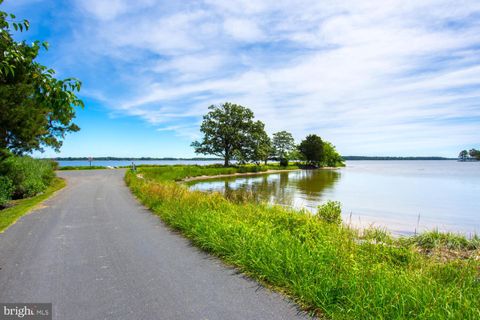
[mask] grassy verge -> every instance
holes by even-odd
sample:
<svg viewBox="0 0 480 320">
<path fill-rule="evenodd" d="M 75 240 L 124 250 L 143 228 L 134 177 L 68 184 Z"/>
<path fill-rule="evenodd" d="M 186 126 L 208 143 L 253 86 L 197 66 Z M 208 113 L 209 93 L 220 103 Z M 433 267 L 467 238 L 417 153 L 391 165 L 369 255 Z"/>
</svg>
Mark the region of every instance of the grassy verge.
<svg viewBox="0 0 480 320">
<path fill-rule="evenodd" d="M 185 186 L 172 182 L 195 174 L 199 175 L 220 174 L 211 169 L 202 169 L 185 167 L 139 168 L 142 179 L 128 171 L 125 178 L 133 192 L 139 199 L 172 228 L 180 231 L 200 248 L 218 256 L 247 274 L 288 294 L 304 307 L 326 317 L 336 319 L 480 319 L 480 263 L 477 255 L 471 254 L 464 258 L 436 259 L 418 250 L 423 238 L 393 239 L 381 230 L 372 230 L 363 233 L 340 225 L 329 224 L 310 214 L 264 204 L 236 203 L 229 201 L 217 193 L 206 193 L 190 190 Z M 449 241 L 437 240 L 436 246 Z"/>
<path fill-rule="evenodd" d="M 2 232 L 7 228 L 18 220 L 22 216 L 26 214 L 37 205 L 51 196 L 55 192 L 63 188 L 66 184 L 64 180 L 59 178 L 55 178 L 50 186 L 43 193 L 33 197 L 25 199 L 11 201 L 12 206 L 7 208 L 0 211 L 0 232 Z"/>
<path fill-rule="evenodd" d="M 284 167 L 277 164 L 272 164 L 268 165 L 262 165 L 260 166 L 250 165 L 231 167 L 225 167 L 218 165 L 200 166 L 202 165 L 179 165 L 171 166 L 139 167 L 139 171 L 146 179 L 160 181 L 179 181 L 188 178 L 203 176 L 213 176 L 229 174 L 265 172 L 271 170 L 294 170 L 300 168 L 296 165 L 291 165 Z"/>
</svg>

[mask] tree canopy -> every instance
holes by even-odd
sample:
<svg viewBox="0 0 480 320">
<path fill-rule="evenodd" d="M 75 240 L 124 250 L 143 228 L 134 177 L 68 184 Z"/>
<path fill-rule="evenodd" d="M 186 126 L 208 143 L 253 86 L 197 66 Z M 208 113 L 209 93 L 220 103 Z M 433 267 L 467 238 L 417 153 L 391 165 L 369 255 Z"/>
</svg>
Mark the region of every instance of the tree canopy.
<svg viewBox="0 0 480 320">
<path fill-rule="evenodd" d="M 480 150 L 478 150 L 474 148 L 473 148 L 469 150 L 463 150 L 459 153 L 458 158 L 461 161 L 469 161 L 480 160 Z"/>
<path fill-rule="evenodd" d="M 337 151 L 334 145 L 331 143 L 327 141 L 323 141 L 323 155 L 322 164 L 325 166 L 331 167 L 335 167 L 343 163 L 343 161 L 344 161 L 342 157 Z"/>
<path fill-rule="evenodd" d="M 196 153 L 215 155 L 223 158 L 225 167 L 229 165 L 231 160 L 235 158 L 244 161 L 250 160 L 255 153 L 259 152 L 258 146 L 263 145 L 259 141 L 264 139 L 263 132 L 263 123 L 254 121 L 254 113 L 249 109 L 240 105 L 226 102 L 217 106 L 213 105 L 209 107 L 209 111 L 203 118 L 200 130 L 203 134 L 202 140 L 193 142 L 191 147 L 194 147 Z"/>
<path fill-rule="evenodd" d="M 286 131 L 281 131 L 273 134 L 272 144 L 273 144 L 274 151 L 274 155 L 279 158 L 282 159 L 287 159 L 289 154 L 290 153 L 295 150 L 295 142 L 293 137 L 292 134 Z"/>
<path fill-rule="evenodd" d="M 474 159 L 480 160 L 480 150 L 478 150 L 473 148 L 471 149 L 470 149 L 468 153 L 471 158 L 476 158 Z"/>
<path fill-rule="evenodd" d="M 248 161 L 251 161 L 258 164 L 262 161 L 267 162 L 269 157 L 272 152 L 272 144 L 271 140 L 268 135 L 265 131 L 264 127 L 265 127 L 264 123 L 260 121 L 256 121 L 253 125 L 250 133 L 247 138 L 250 141 L 247 141 L 245 149 L 243 153 Z"/>
<path fill-rule="evenodd" d="M 28 30 L 29 24 L 27 19 L 17 23 L 15 15 L 0 11 L 0 152 L 0 156 L 4 156 L 10 153 L 21 154 L 36 150 L 43 151 L 43 147 L 47 146 L 59 151 L 66 133 L 78 131 L 79 127 L 71 122 L 75 116 L 75 107 L 84 107 L 83 102 L 74 94 L 80 90 L 81 84 L 77 79 L 71 78 L 60 80 L 54 77 L 56 71 L 40 64 L 36 60 L 41 48 L 48 49 L 48 43 L 36 41 L 31 44 L 15 41 L 12 36 L 11 27 L 16 31 L 22 32 Z"/>
<path fill-rule="evenodd" d="M 203 118 L 200 130 L 203 134 L 202 140 L 191 143 L 196 153 L 218 156 L 224 158 L 224 165 L 228 166 L 232 160 L 236 160 L 240 163 L 252 162 L 259 165 L 262 160 L 266 164 L 269 157 L 273 155 L 279 159 L 282 166 L 287 166 L 289 157 L 302 158 L 309 164 L 317 166 L 337 166 L 342 165 L 343 159 L 332 144 L 323 140 L 315 134 L 308 135 L 297 148 L 292 134 L 286 131 L 275 132 L 271 140 L 266 132 L 264 123 L 260 121 L 255 121 L 253 112 L 248 108 L 232 103 L 226 102 L 218 106 L 213 105 L 209 107 L 209 111 Z"/>
<path fill-rule="evenodd" d="M 300 152 L 303 156 L 307 163 L 312 165 L 319 166 L 323 160 L 324 152 L 324 145 L 322 139 L 318 135 L 312 134 L 306 137 L 299 145 L 298 148 Z"/>
</svg>

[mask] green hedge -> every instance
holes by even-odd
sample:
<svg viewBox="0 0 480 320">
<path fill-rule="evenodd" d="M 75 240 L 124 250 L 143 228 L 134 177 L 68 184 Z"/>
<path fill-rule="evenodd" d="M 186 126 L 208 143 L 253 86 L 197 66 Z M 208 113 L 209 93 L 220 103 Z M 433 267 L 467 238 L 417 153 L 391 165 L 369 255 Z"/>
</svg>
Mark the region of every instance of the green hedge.
<svg viewBox="0 0 480 320">
<path fill-rule="evenodd" d="M 6 202 L 9 198 L 16 199 L 20 199 L 34 196 L 39 193 L 44 192 L 51 183 L 55 176 L 54 169 L 55 163 L 48 160 L 39 160 L 25 156 L 23 157 L 13 156 L 8 158 L 0 163 L 0 203 L 2 198 Z"/>
</svg>

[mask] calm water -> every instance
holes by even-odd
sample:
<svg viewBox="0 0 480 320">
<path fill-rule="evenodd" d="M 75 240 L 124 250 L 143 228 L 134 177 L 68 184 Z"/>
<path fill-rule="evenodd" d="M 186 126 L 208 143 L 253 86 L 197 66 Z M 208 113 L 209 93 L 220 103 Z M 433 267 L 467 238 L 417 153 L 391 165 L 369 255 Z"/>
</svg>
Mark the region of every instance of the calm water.
<svg viewBox="0 0 480 320">
<path fill-rule="evenodd" d="M 284 173 L 206 181 L 193 183 L 191 189 L 222 192 L 241 189 L 252 192 L 262 200 L 298 208 L 305 208 L 314 211 L 318 205 L 328 200 L 336 200 L 342 203 L 344 221 L 360 226 L 373 225 L 386 227 L 396 234 L 408 234 L 418 230 L 438 228 L 443 231 L 453 231 L 467 234 L 480 233 L 480 162 L 434 161 L 349 161 L 346 168 L 335 170 L 317 170 L 288 172 Z"/>
<path fill-rule="evenodd" d="M 223 164 L 222 160 L 215 161 L 195 160 L 153 160 L 137 161 L 133 161 L 137 165 L 145 164 L 150 165 L 175 165 L 179 164 L 192 165 L 197 164 L 201 165 L 216 164 Z M 92 166 L 110 166 L 114 167 L 123 166 L 127 166 L 131 165 L 132 161 L 127 160 L 114 161 L 112 160 L 107 160 L 103 161 L 92 161 Z M 73 160 L 71 161 L 58 161 L 60 167 L 71 166 L 89 166 L 89 161 L 77 161 Z"/>
</svg>

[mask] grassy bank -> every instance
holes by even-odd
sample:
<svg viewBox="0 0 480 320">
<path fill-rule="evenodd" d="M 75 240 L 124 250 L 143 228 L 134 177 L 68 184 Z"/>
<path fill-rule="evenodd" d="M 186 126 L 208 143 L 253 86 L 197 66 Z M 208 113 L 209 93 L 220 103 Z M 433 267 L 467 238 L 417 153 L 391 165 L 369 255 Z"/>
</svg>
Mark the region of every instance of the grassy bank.
<svg viewBox="0 0 480 320">
<path fill-rule="evenodd" d="M 184 186 L 173 182 L 195 175 L 208 175 L 225 174 L 212 169 L 178 167 L 139 168 L 140 177 L 128 171 L 125 180 L 135 195 L 173 228 L 180 231 L 200 248 L 218 256 L 228 263 L 236 266 L 245 273 L 286 293 L 307 309 L 334 319 L 480 319 L 479 297 L 480 293 L 480 265 L 476 251 L 463 258 L 438 259 L 425 253 L 419 243 L 425 241 L 437 248 L 448 241 L 435 236 L 396 240 L 380 230 L 372 230 L 362 234 L 356 230 L 327 223 L 310 214 L 264 204 L 234 203 L 215 193 L 210 194 L 189 190 Z M 217 168 L 221 171 L 231 169 Z"/>
<path fill-rule="evenodd" d="M 47 199 L 55 192 L 61 189 L 65 186 L 65 181 L 59 178 L 55 178 L 50 186 L 42 193 L 33 197 L 19 200 L 14 200 L 10 202 L 8 207 L 0 211 L 0 232 L 2 232 L 7 228 L 18 220 L 22 216 L 26 214 L 30 211 L 37 205 L 43 201 Z"/>
<path fill-rule="evenodd" d="M 300 168 L 296 165 L 291 165 L 284 167 L 277 164 L 272 164 L 268 165 L 263 165 L 259 166 L 249 165 L 233 167 L 225 167 L 218 165 L 200 166 L 202 165 L 186 165 L 164 166 L 144 167 L 139 165 L 139 171 L 147 180 L 164 181 L 180 181 L 189 178 L 204 176 L 217 176 L 229 174 L 255 173 L 266 172 L 270 170 L 294 170 Z"/>
</svg>

